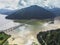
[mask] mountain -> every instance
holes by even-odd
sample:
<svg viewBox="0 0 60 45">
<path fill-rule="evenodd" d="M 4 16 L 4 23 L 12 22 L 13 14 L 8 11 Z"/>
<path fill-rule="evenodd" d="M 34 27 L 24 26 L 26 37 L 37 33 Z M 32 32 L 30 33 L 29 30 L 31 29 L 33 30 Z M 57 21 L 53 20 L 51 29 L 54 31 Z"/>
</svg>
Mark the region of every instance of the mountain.
<svg viewBox="0 0 60 45">
<path fill-rule="evenodd" d="M 17 10 L 13 10 L 5 9 L 0 9 L 0 14 L 7 15 L 9 15 L 16 11 Z"/>
<path fill-rule="evenodd" d="M 19 20 L 23 19 L 21 20 L 25 19 L 23 20 L 28 19 L 40 19 L 38 20 L 47 19 L 54 19 L 55 15 L 51 12 L 41 7 L 36 5 L 32 5 L 32 6 L 25 8 L 19 10 L 6 17 L 8 19 L 21 19 Z"/>
<path fill-rule="evenodd" d="M 56 16 L 60 16 L 60 8 L 54 8 L 50 10 L 49 11 L 53 12 Z"/>
</svg>

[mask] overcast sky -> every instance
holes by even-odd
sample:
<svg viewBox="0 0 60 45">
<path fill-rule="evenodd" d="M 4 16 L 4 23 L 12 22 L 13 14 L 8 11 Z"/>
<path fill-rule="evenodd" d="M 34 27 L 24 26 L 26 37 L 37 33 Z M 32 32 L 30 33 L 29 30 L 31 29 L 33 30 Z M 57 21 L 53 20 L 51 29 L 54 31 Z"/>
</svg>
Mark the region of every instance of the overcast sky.
<svg viewBox="0 0 60 45">
<path fill-rule="evenodd" d="M 21 6 L 24 7 L 32 5 L 38 5 L 44 7 L 45 6 L 49 7 L 53 6 L 58 7 L 60 8 L 60 0 L 0 0 L 0 9 L 3 8 L 16 9 L 20 8 Z"/>
</svg>

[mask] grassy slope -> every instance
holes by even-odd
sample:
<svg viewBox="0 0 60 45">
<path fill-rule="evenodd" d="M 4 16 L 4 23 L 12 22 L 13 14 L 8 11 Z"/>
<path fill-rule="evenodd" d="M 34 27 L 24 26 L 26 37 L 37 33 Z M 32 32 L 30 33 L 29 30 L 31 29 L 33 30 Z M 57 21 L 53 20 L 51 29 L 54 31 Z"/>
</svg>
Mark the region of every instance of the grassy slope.
<svg viewBox="0 0 60 45">
<path fill-rule="evenodd" d="M 5 32 L 0 32 L 0 45 L 2 45 L 6 42 L 5 41 L 11 36 L 4 33 Z"/>
</svg>

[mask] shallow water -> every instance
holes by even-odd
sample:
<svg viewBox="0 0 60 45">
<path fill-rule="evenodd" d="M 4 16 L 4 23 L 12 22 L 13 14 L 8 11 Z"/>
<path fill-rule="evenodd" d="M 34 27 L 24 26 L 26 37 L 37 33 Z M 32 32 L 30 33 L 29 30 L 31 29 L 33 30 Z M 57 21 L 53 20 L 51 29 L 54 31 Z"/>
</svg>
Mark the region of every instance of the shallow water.
<svg viewBox="0 0 60 45">
<path fill-rule="evenodd" d="M 0 14 L 0 31 L 3 30 L 10 28 L 14 26 L 20 25 L 18 24 L 20 23 L 14 23 L 13 20 L 8 20 L 4 18 L 8 15 L 4 15 Z"/>
</svg>

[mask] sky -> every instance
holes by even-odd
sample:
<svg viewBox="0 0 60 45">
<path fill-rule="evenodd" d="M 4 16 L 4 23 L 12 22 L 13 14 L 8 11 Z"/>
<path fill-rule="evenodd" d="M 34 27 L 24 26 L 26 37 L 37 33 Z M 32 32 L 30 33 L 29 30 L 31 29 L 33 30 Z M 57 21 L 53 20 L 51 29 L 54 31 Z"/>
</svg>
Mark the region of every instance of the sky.
<svg viewBox="0 0 60 45">
<path fill-rule="evenodd" d="M 13 9 L 11 10 L 16 9 L 18 9 L 27 7 L 33 5 L 38 5 L 42 7 L 47 7 L 51 8 L 52 7 L 56 7 L 60 8 L 60 0 L 0 0 L 0 9 L 4 8 L 5 9 Z"/>
<path fill-rule="evenodd" d="M 0 0 L 0 9 L 3 8 L 14 9 L 18 8 L 17 7 L 18 1 L 20 0 Z"/>
</svg>

